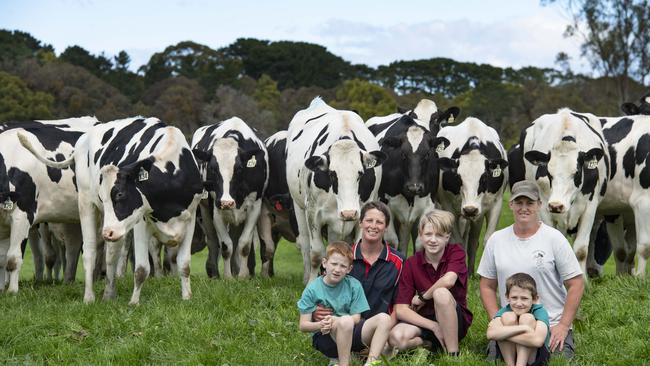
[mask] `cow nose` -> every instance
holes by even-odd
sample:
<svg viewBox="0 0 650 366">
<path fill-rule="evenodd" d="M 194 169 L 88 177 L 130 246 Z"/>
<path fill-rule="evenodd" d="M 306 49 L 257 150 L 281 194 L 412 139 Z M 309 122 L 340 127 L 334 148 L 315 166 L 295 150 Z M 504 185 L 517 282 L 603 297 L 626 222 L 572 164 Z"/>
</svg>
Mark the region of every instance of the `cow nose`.
<svg viewBox="0 0 650 366">
<path fill-rule="evenodd" d="M 406 187 L 409 192 L 415 194 L 419 194 L 423 192 L 424 186 L 422 183 L 410 183 L 412 184 L 407 184 Z"/>
<path fill-rule="evenodd" d="M 462 208 L 463 216 L 470 218 L 476 216 L 478 213 L 478 208 L 474 206 L 467 206 Z"/>
<path fill-rule="evenodd" d="M 231 209 L 235 207 L 235 201 L 233 200 L 221 200 L 220 203 L 220 208 L 223 209 Z"/>
<path fill-rule="evenodd" d="M 103 229 L 102 234 L 103 237 L 105 241 L 108 241 L 113 242 L 118 240 L 122 237 L 113 229 L 107 228 L 108 229 Z"/>
<path fill-rule="evenodd" d="M 549 202 L 548 207 L 549 207 L 549 211 L 553 213 L 563 213 L 565 208 L 563 204 L 559 203 L 551 202 Z"/>
<path fill-rule="evenodd" d="M 357 210 L 344 210 L 340 212 L 341 219 L 342 219 L 345 221 L 352 221 L 357 219 Z"/>
</svg>

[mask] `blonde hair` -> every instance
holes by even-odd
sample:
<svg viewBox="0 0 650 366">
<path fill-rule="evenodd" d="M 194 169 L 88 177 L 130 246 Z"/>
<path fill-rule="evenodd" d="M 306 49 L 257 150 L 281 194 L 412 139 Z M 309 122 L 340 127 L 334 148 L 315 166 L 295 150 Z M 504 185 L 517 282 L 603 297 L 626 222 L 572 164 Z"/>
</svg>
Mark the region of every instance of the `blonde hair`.
<svg viewBox="0 0 650 366">
<path fill-rule="evenodd" d="M 434 209 L 422 215 L 422 216 L 419 222 L 418 229 L 421 234 L 427 224 L 431 224 L 434 231 L 440 234 L 451 234 L 455 220 L 455 218 L 453 214 L 447 211 L 436 209 Z"/>
<path fill-rule="evenodd" d="M 332 254 L 337 253 L 348 259 L 349 263 L 352 264 L 353 260 L 353 254 L 350 246 L 347 242 L 343 241 L 336 241 L 329 243 L 326 250 L 326 254 L 325 259 L 328 259 Z"/>
</svg>

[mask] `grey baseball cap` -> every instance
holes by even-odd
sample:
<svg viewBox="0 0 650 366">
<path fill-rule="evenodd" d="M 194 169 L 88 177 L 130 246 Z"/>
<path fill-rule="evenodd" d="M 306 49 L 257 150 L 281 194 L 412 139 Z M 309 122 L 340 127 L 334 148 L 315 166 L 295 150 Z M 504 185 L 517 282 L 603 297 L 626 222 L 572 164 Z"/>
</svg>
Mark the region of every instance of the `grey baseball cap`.
<svg viewBox="0 0 650 366">
<path fill-rule="evenodd" d="M 525 180 L 524 181 L 520 181 L 516 183 L 512 186 L 511 193 L 510 201 L 512 201 L 519 197 L 524 196 L 534 201 L 539 201 L 539 190 L 537 185 L 534 181 Z"/>
</svg>

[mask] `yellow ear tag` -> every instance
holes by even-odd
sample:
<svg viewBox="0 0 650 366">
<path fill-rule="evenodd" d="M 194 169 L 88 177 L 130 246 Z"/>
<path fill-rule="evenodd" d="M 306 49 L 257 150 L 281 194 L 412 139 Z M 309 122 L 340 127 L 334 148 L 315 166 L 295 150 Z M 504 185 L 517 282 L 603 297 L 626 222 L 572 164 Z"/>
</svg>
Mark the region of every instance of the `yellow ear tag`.
<svg viewBox="0 0 650 366">
<path fill-rule="evenodd" d="M 200 198 L 203 199 L 208 199 L 209 194 L 207 190 L 204 189 L 201 194 Z"/>
<path fill-rule="evenodd" d="M 587 165 L 587 169 L 596 169 L 598 164 L 598 160 L 595 158 L 590 161 L 589 161 Z"/>
<path fill-rule="evenodd" d="M 369 169 L 374 168 L 376 164 L 376 160 L 374 159 L 372 159 L 368 161 L 367 165 L 367 169 Z"/>
<path fill-rule="evenodd" d="M 9 199 L 7 199 L 4 203 L 3 201 L 2 208 L 4 210 L 9 211 L 13 210 L 14 206 L 14 203 Z"/>
<path fill-rule="evenodd" d="M 443 152 L 445 148 L 444 143 L 440 143 L 436 148 L 436 152 L 438 153 L 442 153 Z"/>
<path fill-rule="evenodd" d="M 255 156 L 252 156 L 247 162 L 246 166 L 248 167 L 246 168 L 252 168 L 256 166 L 257 162 Z"/>
<path fill-rule="evenodd" d="M 500 166 L 497 166 L 496 168 L 492 170 L 492 177 L 495 178 L 500 177 L 502 173 L 502 168 L 501 170 Z"/>
<path fill-rule="evenodd" d="M 453 123 L 455 119 L 453 115 L 450 115 L 449 119 L 448 117 L 448 123 Z"/>
<path fill-rule="evenodd" d="M 138 181 L 145 181 L 149 179 L 148 172 L 141 167 L 138 176 Z"/>
</svg>

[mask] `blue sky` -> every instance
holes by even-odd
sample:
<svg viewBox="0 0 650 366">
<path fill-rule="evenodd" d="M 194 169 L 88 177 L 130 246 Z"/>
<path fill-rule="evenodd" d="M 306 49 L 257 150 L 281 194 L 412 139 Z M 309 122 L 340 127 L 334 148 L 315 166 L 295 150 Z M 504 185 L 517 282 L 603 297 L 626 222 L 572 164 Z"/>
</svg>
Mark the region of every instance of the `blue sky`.
<svg viewBox="0 0 650 366">
<path fill-rule="evenodd" d="M 160 0 L 156 1 L 144 0 L 0 0 L 0 28 L 26 31 L 42 41 L 53 45 L 58 54 L 70 45 L 79 45 L 94 54 L 103 52 L 110 57 L 125 49 L 132 58 L 131 70 L 145 63 L 152 54 L 180 41 L 191 40 L 216 49 L 228 45 L 242 36 L 275 41 L 280 40 L 305 41 L 319 44 L 350 62 L 376 66 L 398 60 L 411 60 L 435 57 L 448 57 L 456 60 L 515 67 L 527 66 L 552 67 L 557 53 L 562 50 L 572 56 L 572 67 L 577 70 L 586 69 L 585 62 L 579 58 L 579 41 L 561 37 L 569 18 L 557 5 L 541 7 L 538 0 L 428 0 L 373 1 L 367 0 L 338 0 L 320 1 L 277 0 L 261 1 L 239 0 Z"/>
</svg>

